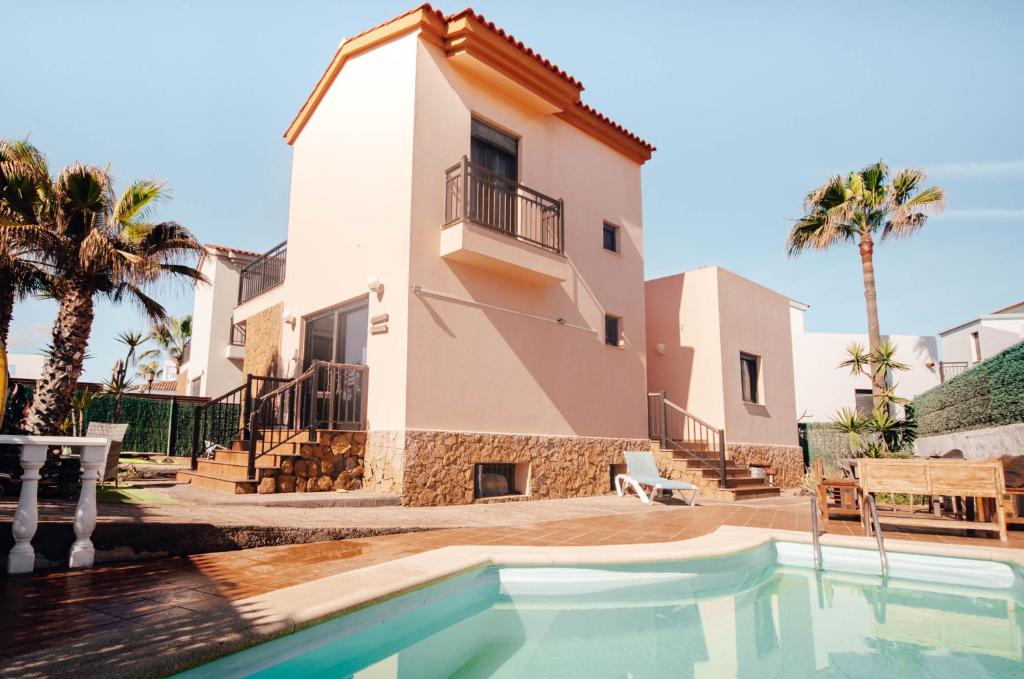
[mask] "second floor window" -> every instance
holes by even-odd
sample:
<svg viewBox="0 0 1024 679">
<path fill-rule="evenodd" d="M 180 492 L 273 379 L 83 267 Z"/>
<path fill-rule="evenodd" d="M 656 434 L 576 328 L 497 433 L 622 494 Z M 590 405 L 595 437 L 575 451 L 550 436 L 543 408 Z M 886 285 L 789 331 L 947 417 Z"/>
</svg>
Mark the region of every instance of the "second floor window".
<svg viewBox="0 0 1024 679">
<path fill-rule="evenodd" d="M 619 228 L 612 224 L 605 222 L 603 225 L 603 247 L 606 251 L 615 252 L 619 252 Z"/>
<path fill-rule="evenodd" d="M 606 313 L 605 320 L 605 343 L 610 346 L 619 346 L 621 334 L 621 318 Z"/>
<path fill-rule="evenodd" d="M 741 386 L 742 394 L 742 400 L 747 403 L 757 404 L 761 403 L 759 389 L 760 358 L 752 354 L 741 352 L 740 357 Z"/>
</svg>

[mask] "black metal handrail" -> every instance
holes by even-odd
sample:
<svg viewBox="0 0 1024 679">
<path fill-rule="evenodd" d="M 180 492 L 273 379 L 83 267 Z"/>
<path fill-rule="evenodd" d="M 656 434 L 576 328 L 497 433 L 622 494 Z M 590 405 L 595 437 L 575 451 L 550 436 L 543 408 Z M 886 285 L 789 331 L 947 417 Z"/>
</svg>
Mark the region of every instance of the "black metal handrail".
<svg viewBox="0 0 1024 679">
<path fill-rule="evenodd" d="M 244 267 L 240 273 L 239 282 L 238 303 L 240 304 L 253 298 L 284 282 L 286 265 L 287 241 L 284 241 L 271 249 Z"/>
<path fill-rule="evenodd" d="M 940 382 L 945 382 L 967 371 L 969 367 L 969 362 L 939 362 L 940 376 Z"/>
<path fill-rule="evenodd" d="M 195 408 L 193 418 L 191 457 L 191 469 L 197 469 L 200 456 L 211 455 L 217 447 L 226 447 L 236 440 L 243 440 L 247 438 L 246 424 L 249 418 L 253 399 L 270 390 L 274 385 L 290 381 L 286 378 L 281 378 L 248 374 L 243 384 L 216 398 L 210 400 Z"/>
<path fill-rule="evenodd" d="M 664 448 L 682 453 L 711 471 L 716 471 L 719 475 L 719 486 L 723 488 L 727 487 L 727 471 L 725 431 L 709 424 L 667 399 L 664 392 L 648 394 L 648 412 L 649 434 L 651 438 L 659 441 Z"/>
<path fill-rule="evenodd" d="M 460 162 L 446 170 L 444 227 L 464 219 L 506 235 L 559 254 L 564 253 L 564 202 L 504 177 L 470 161 L 464 155 Z"/>
<path fill-rule="evenodd" d="M 316 361 L 304 373 L 273 390 L 254 398 L 249 419 L 248 456 L 247 473 L 249 479 L 255 479 L 256 460 L 307 433 L 310 441 L 316 441 L 318 430 L 366 429 L 367 366 Z"/>
</svg>

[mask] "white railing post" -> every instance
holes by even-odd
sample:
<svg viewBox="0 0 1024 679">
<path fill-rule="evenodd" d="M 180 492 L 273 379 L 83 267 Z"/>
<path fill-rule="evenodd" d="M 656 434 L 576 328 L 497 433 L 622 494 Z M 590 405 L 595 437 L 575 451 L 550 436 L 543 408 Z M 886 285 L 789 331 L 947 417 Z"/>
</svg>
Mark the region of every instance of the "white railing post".
<svg viewBox="0 0 1024 679">
<path fill-rule="evenodd" d="M 105 463 L 109 448 L 100 446 L 84 446 L 80 455 L 81 469 L 81 490 L 74 518 L 74 531 L 76 539 L 71 548 L 69 556 L 69 568 L 91 567 L 94 561 L 95 549 L 90 539 L 97 521 L 96 488 Z"/>
<path fill-rule="evenodd" d="M 38 484 L 40 477 L 40 470 L 45 462 L 47 449 L 45 445 L 25 445 L 21 446 L 20 463 L 22 467 L 21 486 L 18 505 L 13 521 L 12 531 L 15 543 L 8 555 L 8 574 L 31 573 L 34 568 L 35 554 L 31 542 L 36 532 L 38 524 Z"/>
</svg>

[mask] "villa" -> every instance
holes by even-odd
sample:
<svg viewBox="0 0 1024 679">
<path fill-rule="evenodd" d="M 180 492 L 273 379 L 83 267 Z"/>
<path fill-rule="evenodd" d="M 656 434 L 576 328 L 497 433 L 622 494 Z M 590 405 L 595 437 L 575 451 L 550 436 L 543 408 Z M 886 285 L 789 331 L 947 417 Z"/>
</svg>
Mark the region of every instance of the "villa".
<svg viewBox="0 0 1024 679">
<path fill-rule="evenodd" d="M 996 355 L 1008 348 L 1024 340 L 1024 301 L 1021 301 L 938 332 L 942 347 L 942 379 L 945 381 L 962 373 L 980 362 Z"/>
<path fill-rule="evenodd" d="M 205 420 L 197 425 L 196 447 L 229 446 L 181 478 L 227 492 L 277 491 L 361 488 L 399 495 L 410 505 L 457 504 L 508 496 L 551 498 L 608 493 L 625 451 L 661 447 L 662 465 L 729 498 L 779 493 L 745 464 L 778 465 L 778 457 L 746 454 L 722 478 L 724 429 L 741 425 L 721 412 L 677 415 L 688 422 L 713 421 L 715 445 L 663 435 L 649 418 L 649 391 L 669 391 L 652 372 L 646 335 L 641 171 L 655 147 L 581 101 L 581 83 L 469 9 L 446 17 L 423 6 L 344 42 L 285 134 L 293 154 L 288 240 L 262 255 L 210 245 L 202 259 L 212 290 L 197 293 L 194 337 L 187 369 L 188 393 L 211 396 L 242 411 L 232 417 L 231 433 L 213 436 Z M 787 404 L 772 421 L 787 435 L 743 430 L 742 444 L 782 445 L 793 463 L 788 482 L 799 480 L 792 397 L 778 394 Z M 289 461 L 300 455 L 319 456 L 315 474 L 302 478 Z M 273 404 L 264 401 L 256 438 L 248 435 L 255 399 L 269 394 Z M 719 381 L 693 384 L 693 389 L 722 393 Z"/>
</svg>

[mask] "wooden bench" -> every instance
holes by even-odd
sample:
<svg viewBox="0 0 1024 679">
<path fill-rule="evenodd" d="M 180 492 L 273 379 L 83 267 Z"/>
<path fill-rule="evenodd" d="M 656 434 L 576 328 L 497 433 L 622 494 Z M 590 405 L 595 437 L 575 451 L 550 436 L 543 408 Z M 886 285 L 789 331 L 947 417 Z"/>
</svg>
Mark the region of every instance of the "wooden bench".
<svg viewBox="0 0 1024 679">
<path fill-rule="evenodd" d="M 978 530 L 998 532 L 1001 541 L 1007 541 L 1006 515 L 1003 501 L 1005 486 L 1002 463 L 998 462 L 935 459 L 917 460 L 872 459 L 867 458 L 859 460 L 858 471 L 861 500 L 861 518 L 869 532 L 871 528 L 865 499 L 868 494 L 883 493 L 976 498 L 978 521 L 970 521 L 920 514 L 913 516 L 897 515 L 879 512 L 880 523 L 919 528 L 937 528 L 963 530 Z"/>
</svg>

